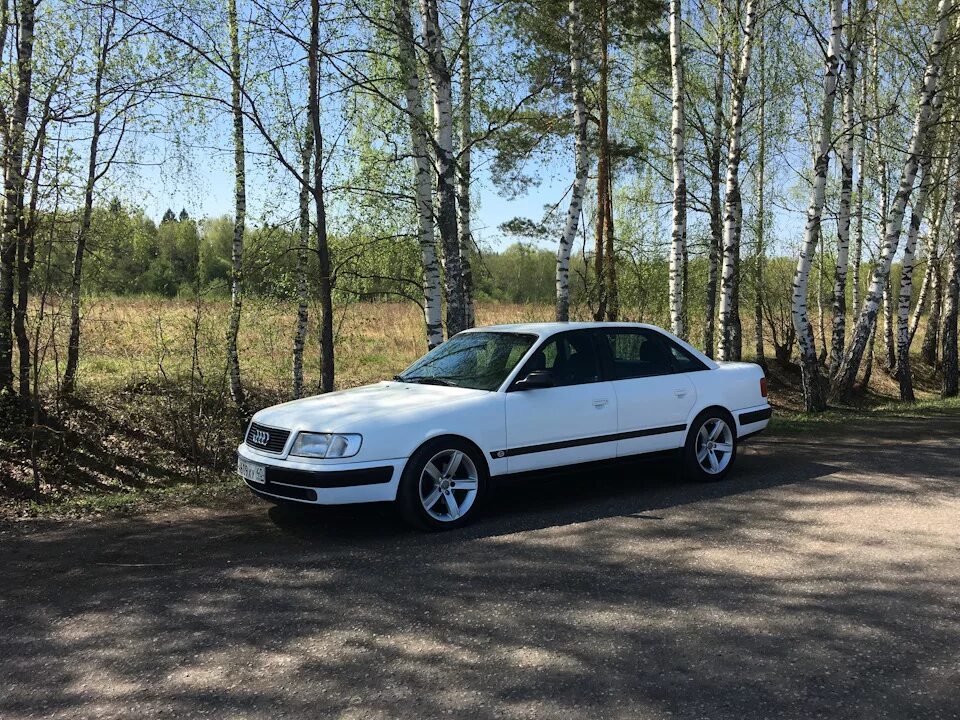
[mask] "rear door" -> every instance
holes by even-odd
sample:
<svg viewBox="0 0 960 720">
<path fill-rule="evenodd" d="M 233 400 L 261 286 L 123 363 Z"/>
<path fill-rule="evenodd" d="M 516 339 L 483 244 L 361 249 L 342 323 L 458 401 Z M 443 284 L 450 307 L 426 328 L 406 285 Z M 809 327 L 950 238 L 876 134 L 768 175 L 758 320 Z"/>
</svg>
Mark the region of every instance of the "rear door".
<svg viewBox="0 0 960 720">
<path fill-rule="evenodd" d="M 670 350 L 671 340 L 655 330 L 644 328 L 611 328 L 598 331 L 600 347 L 617 398 L 619 439 L 617 450 L 618 457 L 622 457 L 679 448 L 685 441 L 687 419 L 696 402 L 696 388 L 685 372 L 680 372 Z"/>
<path fill-rule="evenodd" d="M 508 472 L 519 472 L 613 458 L 617 455 L 617 400 L 611 383 L 603 380 L 597 347 L 591 331 L 579 330 L 560 333 L 550 338 L 537 350 L 517 376 L 520 380 L 533 370 L 547 370 L 552 373 L 555 386 L 529 390 L 509 389 L 505 398 L 507 447 L 493 454 L 508 457 Z"/>
</svg>

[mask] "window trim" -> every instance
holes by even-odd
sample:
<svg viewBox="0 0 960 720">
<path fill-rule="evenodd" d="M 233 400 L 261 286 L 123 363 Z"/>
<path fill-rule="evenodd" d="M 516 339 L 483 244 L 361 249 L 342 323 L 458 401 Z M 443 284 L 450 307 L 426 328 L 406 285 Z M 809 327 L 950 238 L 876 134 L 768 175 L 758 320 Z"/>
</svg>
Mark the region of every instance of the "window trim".
<svg viewBox="0 0 960 720">
<path fill-rule="evenodd" d="M 585 382 L 554 386 L 550 388 L 542 388 L 545 390 L 592 385 L 610 380 L 607 370 L 601 344 L 597 342 L 596 329 L 592 328 L 576 328 L 578 329 L 561 330 L 542 338 L 540 343 L 536 343 L 531 349 L 529 355 L 522 363 L 518 363 L 519 369 L 507 386 L 506 392 L 523 392 L 524 390 L 515 386 L 529 373 L 528 367 L 532 362 L 536 354 L 549 343 L 567 335 L 584 334 L 592 345 L 597 359 L 598 379 L 591 382 Z"/>
<path fill-rule="evenodd" d="M 607 379 L 612 382 L 619 382 L 669 376 L 693 371 L 686 371 L 679 368 L 671 352 L 668 343 L 674 342 L 660 330 L 650 327 L 602 327 L 596 329 L 596 334 L 619 335 L 643 335 L 648 333 L 659 345 L 666 354 L 670 369 L 669 372 L 631 377 L 619 378 L 614 371 L 614 358 L 610 342 L 600 342 L 598 337 L 596 341 L 603 359 L 604 373 Z"/>
</svg>

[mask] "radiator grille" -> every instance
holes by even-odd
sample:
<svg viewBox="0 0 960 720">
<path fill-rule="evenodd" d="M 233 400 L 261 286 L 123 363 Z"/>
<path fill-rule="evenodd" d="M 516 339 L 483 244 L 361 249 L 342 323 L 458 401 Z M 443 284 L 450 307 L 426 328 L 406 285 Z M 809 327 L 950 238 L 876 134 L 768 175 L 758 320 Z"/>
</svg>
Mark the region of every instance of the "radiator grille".
<svg viewBox="0 0 960 720">
<path fill-rule="evenodd" d="M 284 430 L 260 425 L 256 423 L 252 423 L 247 431 L 246 442 L 249 446 L 272 453 L 281 453 L 285 445 L 290 434 L 290 430 Z"/>
</svg>

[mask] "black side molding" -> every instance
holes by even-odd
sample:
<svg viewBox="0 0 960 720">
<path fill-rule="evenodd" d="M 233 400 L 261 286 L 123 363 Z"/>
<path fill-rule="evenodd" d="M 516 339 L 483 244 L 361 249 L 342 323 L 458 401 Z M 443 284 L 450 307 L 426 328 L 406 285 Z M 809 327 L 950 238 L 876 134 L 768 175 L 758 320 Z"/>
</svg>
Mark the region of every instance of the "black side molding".
<svg viewBox="0 0 960 720">
<path fill-rule="evenodd" d="M 511 448 L 497 451 L 491 451 L 490 456 L 495 459 L 520 455 L 543 452 L 580 446 L 610 442 L 647 436 L 686 431 L 686 424 L 681 424 L 597 436 L 587 437 L 541 444 Z"/>
<path fill-rule="evenodd" d="M 739 421 L 740 425 L 745 425 L 769 419 L 772 417 L 772 408 L 767 408 L 746 413 L 741 413 L 739 416 Z"/>
<path fill-rule="evenodd" d="M 296 470 L 266 465 L 266 485 L 263 489 L 269 492 L 274 492 L 270 488 L 273 483 L 311 488 L 335 488 L 387 483 L 392 479 L 393 468 L 389 466 L 349 470 L 318 472 Z"/>
</svg>

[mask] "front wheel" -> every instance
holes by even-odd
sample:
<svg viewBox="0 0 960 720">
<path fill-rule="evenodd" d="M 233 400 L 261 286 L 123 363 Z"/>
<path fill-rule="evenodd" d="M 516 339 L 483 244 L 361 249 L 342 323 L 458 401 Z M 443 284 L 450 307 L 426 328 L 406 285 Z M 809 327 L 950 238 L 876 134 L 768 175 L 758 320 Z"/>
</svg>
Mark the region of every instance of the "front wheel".
<svg viewBox="0 0 960 720">
<path fill-rule="evenodd" d="M 699 414 L 691 424 L 684 450 L 684 464 L 687 476 L 692 479 L 702 481 L 718 481 L 723 479 L 734 464 L 737 452 L 736 426 L 731 416 L 726 411 L 719 408 L 710 408 Z"/>
<path fill-rule="evenodd" d="M 438 438 L 422 446 L 408 461 L 401 478 L 398 499 L 402 515 L 407 522 L 427 530 L 442 530 L 460 527 L 471 520 L 486 489 L 486 469 L 476 452 L 468 443 L 457 438 Z"/>
</svg>

